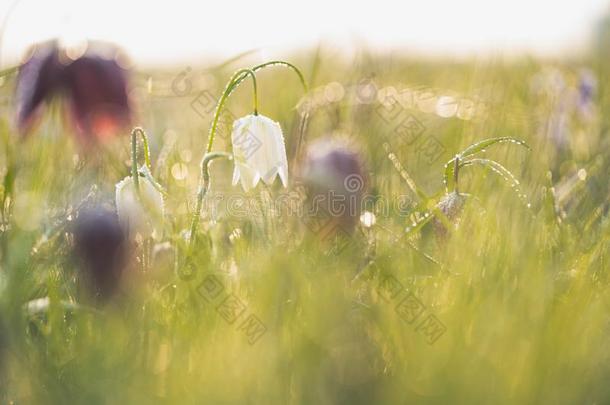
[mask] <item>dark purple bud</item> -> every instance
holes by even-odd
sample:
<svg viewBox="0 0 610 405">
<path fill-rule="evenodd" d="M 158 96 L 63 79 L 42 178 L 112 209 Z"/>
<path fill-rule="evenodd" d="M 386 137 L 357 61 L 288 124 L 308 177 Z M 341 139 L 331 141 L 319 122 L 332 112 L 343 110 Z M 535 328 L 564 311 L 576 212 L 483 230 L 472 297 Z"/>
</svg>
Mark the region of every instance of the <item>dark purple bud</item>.
<svg viewBox="0 0 610 405">
<path fill-rule="evenodd" d="M 309 202 L 308 215 L 315 215 L 339 227 L 346 233 L 352 232 L 360 217 L 362 200 L 366 182 L 366 178 L 361 158 L 357 152 L 346 146 L 334 144 L 328 141 L 320 141 L 309 148 L 302 172 L 302 178 L 308 189 L 308 198 Z"/>
<path fill-rule="evenodd" d="M 39 44 L 33 47 L 29 54 L 30 55 L 20 68 L 18 73 L 15 97 L 16 99 L 16 122 L 18 130 L 24 135 L 32 128 L 44 105 L 62 86 L 62 81 L 63 67 L 59 60 L 59 52 L 56 41 L 50 41 L 45 43 Z"/>
<path fill-rule="evenodd" d="M 98 207 L 80 211 L 73 230 L 74 238 L 74 250 L 82 270 L 80 274 L 82 284 L 88 296 L 95 301 L 105 301 L 114 295 L 118 290 L 122 274 L 127 262 L 127 240 L 123 230 L 119 223 L 116 213 L 103 208 Z"/>
<path fill-rule="evenodd" d="M 580 73 L 578 88 L 578 94 L 577 103 L 578 111 L 585 120 L 593 118 L 595 109 L 595 97 L 597 90 L 597 80 L 593 72 L 587 69 L 583 69 Z"/>
<path fill-rule="evenodd" d="M 131 111 L 127 86 L 127 71 L 119 65 L 116 57 L 106 57 L 89 50 L 88 53 L 68 64 L 65 69 L 65 83 L 69 106 L 76 131 L 86 143 L 91 135 L 100 138 L 115 134 L 131 123 Z"/>
<path fill-rule="evenodd" d="M 589 70 L 584 69 L 580 72 L 579 85 L 579 99 L 581 104 L 586 104 L 590 103 L 595 95 L 597 87 L 597 81 L 594 74 Z"/>
</svg>

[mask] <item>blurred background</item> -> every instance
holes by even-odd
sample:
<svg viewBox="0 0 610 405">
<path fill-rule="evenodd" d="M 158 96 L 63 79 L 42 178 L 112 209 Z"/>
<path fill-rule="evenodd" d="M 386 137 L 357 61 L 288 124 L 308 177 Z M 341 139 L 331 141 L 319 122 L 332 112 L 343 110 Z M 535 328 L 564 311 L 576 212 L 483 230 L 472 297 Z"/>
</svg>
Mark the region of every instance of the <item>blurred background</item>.
<svg viewBox="0 0 610 405">
<path fill-rule="evenodd" d="M 547 0 L 458 0 L 346 2 L 313 0 L 301 3 L 271 0 L 251 2 L 0 0 L 0 403 L 316 403 L 468 403 L 610 403 L 610 271 L 610 136 L 610 3 L 606 0 L 557 1 Z M 301 69 L 309 85 L 306 90 L 291 70 L 276 65 L 257 72 L 260 112 L 281 124 L 286 145 L 290 177 L 288 189 L 276 183 L 247 192 L 231 185 L 232 162 L 215 160 L 193 255 L 187 250 L 200 169 L 216 104 L 233 71 L 277 58 L 289 61 Z M 311 166 L 333 176 L 332 159 L 314 154 L 317 141 L 337 141 L 338 162 L 361 162 L 368 204 L 344 219 L 350 228 L 337 235 L 334 219 L 321 232 L 308 217 L 269 208 L 286 195 L 301 209 L 317 194 L 300 176 Z M 131 174 L 129 131 L 140 125 L 149 137 L 152 176 L 166 192 L 160 230 L 153 235 L 122 240 L 115 213 L 116 186 Z M 224 296 L 237 297 L 263 326 L 254 340 L 242 321 L 227 320 L 201 288 L 211 275 L 221 283 Z M 247 82 L 232 94 L 220 119 L 213 150 L 230 152 L 232 120 L 252 113 L 252 88 Z M 91 273 L 109 268 L 98 238 L 106 234 L 106 249 L 117 247 L 126 257 L 112 264 L 125 269 L 103 305 L 91 297 Z M 460 172 L 460 195 L 442 180 L 457 153 L 491 137 L 516 137 L 530 145 L 531 151 L 513 142 L 475 147 L 477 158 Z M 438 336 L 399 311 L 404 297 L 414 297 L 442 327 Z M 18 70 L 30 46 L 57 37 L 63 44 L 42 44 Z M 108 128 L 117 123 L 116 137 L 97 137 L 96 127 Z M 401 294 L 385 296 L 388 278 Z M 438 222 L 436 208 L 456 224 Z M 105 215 L 93 215 L 85 209 L 101 207 Z M 95 40 L 116 44 L 110 51 Z M 335 174 L 343 185 L 346 173 Z"/>
<path fill-rule="evenodd" d="M 508 52 L 523 51 L 551 55 L 580 50 L 592 40 L 594 26 L 609 8 L 606 0 L 563 1 L 543 0 L 533 1 L 525 0 L 503 1 L 468 0 L 463 1 L 435 0 L 425 2 L 380 0 L 375 2 L 333 2 L 318 0 L 295 2 L 272 0 L 203 3 L 183 0 L 153 2 L 137 0 L 112 0 L 93 2 L 70 0 L 47 1 L 39 0 L 1 0 L 0 9 L 4 22 L 2 58 L 9 64 L 17 62 L 30 44 L 58 36 L 68 43 L 86 38 L 110 41 L 122 46 L 138 64 L 168 64 L 201 62 L 216 58 L 224 58 L 255 49 L 264 53 L 263 58 L 297 47 L 316 46 L 321 40 L 337 52 L 349 53 L 362 46 L 377 50 L 405 50 L 425 54 L 462 56 L 485 52 Z"/>
</svg>

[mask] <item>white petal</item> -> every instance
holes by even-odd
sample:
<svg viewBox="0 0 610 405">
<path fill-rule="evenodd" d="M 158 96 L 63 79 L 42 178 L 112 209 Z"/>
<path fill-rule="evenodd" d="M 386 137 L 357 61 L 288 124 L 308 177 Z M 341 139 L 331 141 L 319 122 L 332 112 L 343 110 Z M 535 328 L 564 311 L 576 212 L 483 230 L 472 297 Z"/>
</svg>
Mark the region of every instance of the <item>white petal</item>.
<svg viewBox="0 0 610 405">
<path fill-rule="evenodd" d="M 276 165 L 269 170 L 265 173 L 263 174 L 262 179 L 267 185 L 272 184 L 276 177 L 278 173 L 278 166 Z"/>
<path fill-rule="evenodd" d="M 288 183 L 288 175 L 287 164 L 282 164 L 278 170 L 278 173 L 282 183 L 283 187 L 287 187 Z"/>
<path fill-rule="evenodd" d="M 242 186 L 246 192 L 251 188 L 255 187 L 261 177 L 253 169 L 246 165 L 236 163 L 234 168 L 233 185 L 237 184 L 240 179 Z"/>
<path fill-rule="evenodd" d="M 235 163 L 234 168 L 232 180 L 232 185 L 235 186 L 238 182 L 240 178 L 240 174 L 239 165 Z"/>
<path fill-rule="evenodd" d="M 279 173 L 283 185 L 287 186 L 287 163 L 284 139 L 280 125 L 267 117 L 260 115 L 249 115 L 235 121 L 233 125 L 232 138 L 234 155 L 236 167 L 233 180 L 234 185 L 241 178 L 245 190 L 255 186 L 260 178 L 267 184 L 271 184 Z M 248 178 L 244 180 L 244 173 L 247 169 L 250 172 Z"/>
<path fill-rule="evenodd" d="M 139 178 L 140 192 L 140 199 L 138 199 L 132 177 L 127 177 L 120 182 L 116 184 L 116 200 L 117 212 L 120 222 L 131 231 L 140 233 L 144 236 L 151 236 L 156 230 L 160 231 L 164 212 L 164 203 L 162 194 L 158 191 L 148 178 L 142 177 Z"/>
</svg>

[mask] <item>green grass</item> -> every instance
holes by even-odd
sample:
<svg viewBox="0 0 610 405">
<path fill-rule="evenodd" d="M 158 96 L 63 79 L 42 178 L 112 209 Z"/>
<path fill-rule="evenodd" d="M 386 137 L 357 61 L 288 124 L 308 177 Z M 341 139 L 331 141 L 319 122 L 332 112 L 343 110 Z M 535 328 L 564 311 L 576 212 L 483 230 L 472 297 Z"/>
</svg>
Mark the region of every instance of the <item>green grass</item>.
<svg viewBox="0 0 610 405">
<path fill-rule="evenodd" d="M 139 121 L 150 137 L 153 175 L 168 193 L 163 235 L 151 242 L 158 255 L 146 254 L 145 244 L 132 244 L 133 259 L 119 296 L 103 310 L 65 308 L 64 303 L 78 303 L 76 262 L 72 259 L 70 225 L 79 206 L 91 203 L 114 204 L 114 184 L 130 174 L 130 142 L 126 134 L 88 155 L 81 152 L 55 114 L 47 114 L 37 132 L 22 142 L 10 128 L 13 76 L 0 89 L 4 104 L 0 118 L 0 174 L 4 204 L 1 234 L 0 311 L 0 398 L 3 403 L 544 403 L 606 403 L 610 401 L 609 244 L 610 230 L 608 215 L 610 160 L 608 130 L 608 70 L 594 60 L 539 61 L 534 59 L 469 61 L 421 60 L 365 54 L 348 64 L 330 55 L 304 53 L 293 60 L 310 83 L 310 96 L 322 102 L 310 115 L 301 154 L 313 140 L 323 137 L 346 139 L 363 154 L 369 176 L 368 191 L 379 203 L 390 202 L 387 210 L 378 211 L 373 228 L 360 227 L 333 252 L 333 241 L 321 240 L 295 215 L 271 215 L 255 208 L 287 191 L 276 185 L 258 188 L 247 196 L 253 209 L 249 215 L 230 215 L 220 207 L 215 213 L 205 207 L 192 262 L 195 277 L 184 281 L 184 231 L 189 229 L 197 185 L 198 163 L 205 150 L 211 114 L 198 115 L 190 105 L 203 88 L 217 98 L 233 70 L 252 65 L 243 59 L 216 70 L 193 69 L 191 93 L 179 97 L 170 87 L 178 71 L 138 71 L 133 82 Z M 527 142 L 532 151 L 512 145 L 495 145 L 480 156 L 500 162 L 520 180 L 519 193 L 493 172 L 475 164 L 460 170 L 460 191 L 471 195 L 459 217 L 459 228 L 446 238 L 436 238 L 432 222 L 406 234 L 406 229 L 444 196 L 444 164 L 468 146 L 485 138 L 512 136 Z M 540 133 L 557 100 L 531 92 L 532 77 L 551 64 L 564 72 L 569 86 L 576 84 L 578 66 L 592 66 L 599 80 L 596 119 L 585 123 L 572 115 L 570 144 L 562 151 Z M 293 186 L 298 172 L 295 154 L 301 120 L 296 107 L 303 94 L 300 83 L 291 72 L 277 68 L 258 73 L 259 111 L 283 125 Z M 379 103 L 358 104 L 355 86 L 367 78 L 379 88 L 418 89 L 417 102 L 405 97 L 403 107 L 384 113 Z M 416 118 L 425 129 L 420 139 L 435 138 L 442 146 L 440 157 L 428 160 L 416 144 L 398 140 L 395 112 Z M 445 93 L 478 101 L 473 119 L 444 118 L 427 111 L 430 100 Z M 212 165 L 212 187 L 207 197 L 239 195 L 242 189 L 230 186 L 232 162 L 218 161 Z M 248 83 L 232 94 L 227 107 L 237 118 L 251 112 L 251 89 Z M 215 308 L 230 293 L 246 308 L 239 319 L 230 325 Z M 419 321 L 434 315 L 447 330 L 431 345 Z M 207 301 L 197 288 L 210 275 L 222 284 L 222 297 Z M 253 345 L 241 325 L 253 313 L 267 330 Z M 23 309 L 28 300 L 49 296 L 49 309 L 33 316 Z M 399 304 L 403 299 L 425 312 L 411 324 Z M 226 126 L 222 126 L 213 149 L 230 151 Z M 325 87 L 331 82 L 340 82 L 345 96 L 335 103 L 336 85 Z M 185 181 L 175 177 L 182 164 L 189 171 Z M 141 260 L 144 255 L 150 263 L 145 273 Z M 576 175 L 581 168 L 587 172 L 584 180 Z"/>
</svg>

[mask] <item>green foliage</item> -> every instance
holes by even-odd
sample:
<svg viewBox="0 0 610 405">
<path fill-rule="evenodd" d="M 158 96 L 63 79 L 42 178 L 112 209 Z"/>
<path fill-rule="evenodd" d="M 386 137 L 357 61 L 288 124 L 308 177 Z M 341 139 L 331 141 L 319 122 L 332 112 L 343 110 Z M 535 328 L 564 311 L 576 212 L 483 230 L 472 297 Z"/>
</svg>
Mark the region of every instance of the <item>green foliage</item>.
<svg viewBox="0 0 610 405">
<path fill-rule="evenodd" d="M 2 213 L 0 237 L 0 403 L 437 403 L 606 403 L 610 401 L 609 278 L 610 222 L 608 216 L 610 157 L 606 115 L 589 122 L 573 120 L 571 144 L 560 149 L 541 134 L 537 124 L 550 115 L 534 108 L 543 104 L 530 90 L 530 80 L 545 64 L 532 60 L 486 64 L 415 60 L 365 55 L 349 65 L 319 52 L 294 61 L 308 80 L 313 101 L 304 133 L 299 109 L 303 88 L 290 71 L 270 69 L 258 75 L 259 111 L 281 123 L 286 139 L 292 187 L 284 191 L 277 183 L 245 195 L 230 185 L 233 162 L 219 158 L 210 168 L 211 181 L 193 247 L 188 237 L 211 116 L 193 110 L 193 102 L 204 88 L 217 98 L 236 63 L 191 76 L 192 90 L 182 97 L 167 92 L 178 72 L 138 72 L 133 83 L 142 126 L 148 134 L 154 181 L 164 190 L 166 215 L 162 234 L 129 244 L 133 257 L 119 295 L 103 308 L 92 308 L 79 297 L 79 265 L 73 258 L 71 226 L 81 206 L 95 203 L 113 206 L 114 184 L 131 173 L 128 134 L 87 153 L 73 143 L 56 114 L 44 116 L 39 129 L 24 141 L 9 129 L 10 111 L 2 110 L 0 165 Z M 348 139 L 365 157 L 369 174 L 367 189 L 377 223 L 350 234 L 326 237 L 301 216 L 270 208 L 280 195 L 299 196 L 298 166 L 310 141 L 325 136 Z M 442 239 L 435 238 L 433 224 L 446 183 L 451 192 L 457 155 L 461 189 L 472 195 L 459 214 L 459 226 Z M 470 110 L 460 103 L 451 118 L 436 114 L 430 101 L 447 94 L 479 105 Z M 236 118 L 251 112 L 251 87 L 240 86 L 225 106 Z M 230 151 L 229 126 L 220 119 L 214 151 Z M 359 100 L 356 90 L 365 78 L 378 89 L 375 100 Z M 411 116 L 425 129 L 410 138 L 399 128 Z M 443 147 L 436 160 L 431 159 L 421 143 L 434 137 Z M 396 110 L 382 108 L 381 93 L 399 98 Z M 13 75 L 8 75 L 0 95 L 10 99 Z M 527 142 L 532 153 L 499 145 Z M 529 209 L 514 197 L 515 188 L 528 195 Z M 598 111 L 609 111 L 608 98 L 596 100 Z M 522 140 L 506 137 L 480 140 L 489 135 L 519 134 Z M 607 88 L 608 72 L 599 71 L 600 88 Z M 570 62 L 560 66 L 568 77 L 575 78 Z M 27 303 L 47 296 L 34 311 Z M 473 165 L 492 170 L 459 170 Z"/>
</svg>

